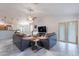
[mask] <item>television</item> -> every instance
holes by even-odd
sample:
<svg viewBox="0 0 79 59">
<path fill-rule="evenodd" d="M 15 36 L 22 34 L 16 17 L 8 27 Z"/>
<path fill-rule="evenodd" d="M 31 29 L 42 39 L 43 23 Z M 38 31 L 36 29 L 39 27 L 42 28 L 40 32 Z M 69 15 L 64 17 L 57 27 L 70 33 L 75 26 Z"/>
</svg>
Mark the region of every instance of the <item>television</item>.
<svg viewBox="0 0 79 59">
<path fill-rule="evenodd" d="M 39 26 L 38 28 L 38 32 L 45 33 L 47 32 L 46 26 Z"/>
</svg>

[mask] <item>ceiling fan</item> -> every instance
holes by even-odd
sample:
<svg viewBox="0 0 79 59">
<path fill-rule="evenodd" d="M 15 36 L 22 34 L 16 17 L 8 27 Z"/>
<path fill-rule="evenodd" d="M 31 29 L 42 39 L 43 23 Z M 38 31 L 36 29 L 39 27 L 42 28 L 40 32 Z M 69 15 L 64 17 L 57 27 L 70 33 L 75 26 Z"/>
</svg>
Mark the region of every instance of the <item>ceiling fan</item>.
<svg viewBox="0 0 79 59">
<path fill-rule="evenodd" d="M 34 12 L 34 9 L 30 8 L 27 8 L 29 12 L 28 20 L 30 20 L 34 21 L 37 17 L 32 15 L 32 12 Z"/>
</svg>

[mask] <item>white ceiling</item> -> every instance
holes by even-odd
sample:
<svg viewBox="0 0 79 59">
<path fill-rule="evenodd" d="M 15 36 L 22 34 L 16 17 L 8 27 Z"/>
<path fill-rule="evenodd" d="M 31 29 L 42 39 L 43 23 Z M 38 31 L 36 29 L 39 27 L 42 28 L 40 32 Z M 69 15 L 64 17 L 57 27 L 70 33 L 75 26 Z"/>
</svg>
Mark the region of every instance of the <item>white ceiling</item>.
<svg viewBox="0 0 79 59">
<path fill-rule="evenodd" d="M 17 17 L 30 15 L 29 14 L 28 8 L 32 8 L 34 11 L 33 10 L 33 15 L 40 16 L 50 16 L 54 17 L 67 16 L 77 16 L 75 17 L 79 16 L 79 4 L 75 3 L 77 4 L 72 4 L 64 3 L 66 4 L 62 3 L 58 4 L 59 3 L 55 4 L 57 3 L 38 3 L 36 4 L 32 3 L 34 4 L 24 3 L 9 3 L 11 4 L 7 3 L 0 3 L 0 16 L 4 16 Z"/>
</svg>

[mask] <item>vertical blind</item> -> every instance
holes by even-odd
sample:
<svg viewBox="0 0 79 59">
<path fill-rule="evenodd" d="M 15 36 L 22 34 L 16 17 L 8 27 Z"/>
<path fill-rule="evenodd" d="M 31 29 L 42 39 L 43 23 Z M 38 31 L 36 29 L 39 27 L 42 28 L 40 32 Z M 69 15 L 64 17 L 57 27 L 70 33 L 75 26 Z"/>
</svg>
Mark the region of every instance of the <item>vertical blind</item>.
<svg viewBox="0 0 79 59">
<path fill-rule="evenodd" d="M 77 25 L 77 21 L 70 21 L 72 22 L 59 23 L 59 40 L 61 41 L 73 43 L 77 43 L 78 40 L 77 37 L 78 34 L 76 33 L 78 32 L 77 29 L 78 29 Z"/>
</svg>

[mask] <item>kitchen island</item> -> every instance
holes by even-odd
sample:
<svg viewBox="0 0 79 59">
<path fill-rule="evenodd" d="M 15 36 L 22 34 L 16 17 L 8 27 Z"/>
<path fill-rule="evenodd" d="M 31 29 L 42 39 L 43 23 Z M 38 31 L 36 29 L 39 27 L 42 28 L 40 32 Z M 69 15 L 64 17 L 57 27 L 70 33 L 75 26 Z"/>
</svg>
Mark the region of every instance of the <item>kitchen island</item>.
<svg viewBox="0 0 79 59">
<path fill-rule="evenodd" d="M 14 33 L 14 31 L 6 30 L 0 30 L 0 40 L 5 39 L 11 39 Z"/>
</svg>

